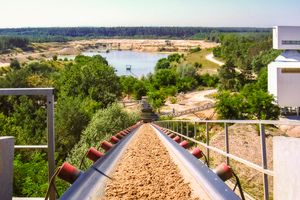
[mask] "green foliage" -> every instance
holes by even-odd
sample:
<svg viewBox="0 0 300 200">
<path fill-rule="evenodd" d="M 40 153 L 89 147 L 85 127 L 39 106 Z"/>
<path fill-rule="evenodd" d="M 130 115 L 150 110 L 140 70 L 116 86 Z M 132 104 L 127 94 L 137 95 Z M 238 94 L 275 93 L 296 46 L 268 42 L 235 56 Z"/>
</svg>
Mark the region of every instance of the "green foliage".
<svg viewBox="0 0 300 200">
<path fill-rule="evenodd" d="M 274 97 L 268 94 L 268 92 L 261 88 L 260 88 L 258 84 L 247 84 L 240 93 L 236 93 L 232 94 L 228 91 L 224 91 L 219 94 L 217 98 L 219 99 L 217 106 L 216 104 L 216 109 L 218 113 L 220 119 L 261 119 L 274 120 L 278 119 L 280 113 L 280 109 L 278 105 L 274 104 Z"/>
<path fill-rule="evenodd" d="M 139 100 L 143 97 L 141 96 L 146 96 L 147 91 L 146 86 L 146 85 L 143 81 L 139 81 L 139 79 L 133 86 L 133 95 L 135 100 Z"/>
<path fill-rule="evenodd" d="M 159 59 L 155 67 L 155 71 L 157 71 L 161 69 L 168 69 L 170 66 L 170 61 L 166 58 L 163 58 Z"/>
<path fill-rule="evenodd" d="M 161 88 L 158 90 L 157 91 L 154 87 L 150 86 L 148 89 L 147 94 L 148 98 L 148 102 L 153 104 L 152 105 L 153 109 L 159 108 L 160 107 L 164 104 L 166 97 L 167 97 L 165 92 L 163 88 Z"/>
<path fill-rule="evenodd" d="M 90 58 L 87 56 L 80 56 L 75 57 L 75 61 L 80 63 L 74 65 L 70 68 L 65 68 L 62 72 L 61 77 L 59 81 L 61 84 L 61 92 L 63 97 L 70 96 L 76 97 L 79 96 L 83 99 L 89 97 L 89 98 L 98 102 L 102 101 L 103 106 L 107 106 L 111 102 L 116 101 L 119 96 L 121 96 L 122 89 L 117 76 L 114 72 L 114 68 L 105 64 L 103 59 L 100 55 Z M 83 61 L 89 60 L 88 63 Z"/>
<path fill-rule="evenodd" d="M 197 75 L 196 78 L 199 84 L 204 86 L 211 87 L 216 87 L 219 82 L 219 78 L 218 75 L 211 75 L 207 73 L 203 75 Z"/>
<path fill-rule="evenodd" d="M 199 47 L 196 48 L 191 50 L 190 53 L 195 53 L 201 51 L 201 48 Z"/>
<path fill-rule="evenodd" d="M 194 78 L 188 76 L 181 79 L 178 79 L 177 84 L 176 82 L 176 87 L 177 87 L 179 92 L 185 91 L 189 91 L 197 87 L 198 83 Z"/>
<path fill-rule="evenodd" d="M 254 56 L 254 57 L 251 63 L 252 67 L 253 67 L 253 71 L 258 74 L 263 67 L 267 67 L 268 64 L 275 61 L 275 60 L 282 52 L 282 50 L 276 50 L 272 49 L 267 51 L 262 51 L 258 54 L 260 55 Z"/>
<path fill-rule="evenodd" d="M 218 71 L 218 72 L 220 87 L 221 90 L 230 90 L 234 89 L 234 87 L 236 75 L 235 69 L 236 67 L 231 60 L 227 60 L 229 61 L 226 61 L 225 65 L 221 66 L 221 67 Z"/>
<path fill-rule="evenodd" d="M 83 39 L 100 38 L 106 39 L 107 38 L 113 38 L 117 37 L 123 39 L 129 38 L 138 39 L 198 39 L 211 41 L 215 42 L 219 42 L 218 36 L 222 33 L 236 33 L 243 34 L 248 36 L 260 38 L 266 35 L 271 35 L 272 29 L 270 28 L 266 28 L 230 27 L 215 27 L 217 28 L 209 27 L 65 27 L 63 28 L 54 27 L 50 28 L 16 28 L 0 29 L 0 35 L 24 36 L 35 42 L 66 42 L 66 41 Z"/>
<path fill-rule="evenodd" d="M 10 66 L 11 69 L 16 69 L 17 70 L 21 69 L 20 64 L 17 59 L 15 59 L 11 61 Z"/>
<path fill-rule="evenodd" d="M 57 55 L 53 55 L 52 58 L 54 61 L 57 61 L 57 57 L 58 59 Z"/>
<path fill-rule="evenodd" d="M 168 59 L 169 62 L 179 62 L 180 58 L 182 58 L 184 55 L 183 54 L 181 55 L 177 53 L 173 54 L 170 54 L 167 59 Z"/>
<path fill-rule="evenodd" d="M 180 64 L 177 68 L 176 71 L 179 75 L 180 78 L 191 77 L 195 77 L 196 73 L 196 68 L 192 65 L 188 63 L 182 63 L 184 64 Z"/>
<path fill-rule="evenodd" d="M 56 140 L 55 138 L 56 146 L 56 151 L 59 152 L 59 157 L 64 160 L 66 158 L 67 154 L 74 146 L 79 140 L 82 132 L 88 124 L 91 117 L 95 111 L 94 106 L 97 108 L 100 108 L 92 104 L 97 102 L 87 100 L 83 101 L 79 98 L 69 97 L 64 98 L 66 99 L 59 99 L 56 106 L 55 119 L 55 128 Z"/>
<path fill-rule="evenodd" d="M 131 76 L 127 76 L 123 75 L 119 77 L 119 81 L 122 86 L 123 90 L 124 93 L 127 94 L 133 94 L 134 90 L 133 88 L 134 84 L 138 82 L 138 79 L 130 75 Z"/>
<path fill-rule="evenodd" d="M 139 112 L 131 112 L 129 113 L 123 110 L 122 110 L 121 106 L 116 103 L 111 104 L 106 109 L 98 110 L 96 114 L 95 114 L 85 130 L 83 132 L 81 136 L 80 140 L 74 147 L 67 158 L 67 162 L 73 165 L 78 167 L 80 163 L 81 159 L 89 148 L 92 147 L 97 148 L 103 140 L 108 140 L 111 136 L 128 127 L 136 123 L 139 117 Z"/>
<path fill-rule="evenodd" d="M 178 76 L 178 74 L 173 72 L 171 69 L 162 69 L 158 71 L 154 74 L 154 84 L 157 89 L 161 87 L 165 87 L 171 85 L 176 85 L 176 80 Z"/>
<path fill-rule="evenodd" d="M 202 63 L 195 62 L 194 65 L 195 68 L 202 68 Z"/>
<path fill-rule="evenodd" d="M 9 36 L 9 34 L 5 35 L 1 34 L 2 36 L 0 36 L 0 53 L 8 53 L 10 52 L 9 49 L 15 49 L 17 47 L 23 48 L 27 46 L 29 43 L 29 39 L 27 38 L 21 37 L 17 37 Z"/>
<path fill-rule="evenodd" d="M 21 154 L 16 154 L 14 161 L 14 168 L 13 189 L 13 196 L 24 197 L 41 197 L 45 196 L 48 186 L 48 163 L 46 160 L 46 153 L 39 153 L 34 155 L 32 159 L 27 162 L 23 162 Z M 64 193 L 69 184 L 57 178 L 56 181 L 56 186 L 60 195 Z M 58 161 L 57 166 L 61 165 L 63 163 L 60 161 Z"/>
<path fill-rule="evenodd" d="M 245 119 L 250 116 L 248 116 L 246 114 L 246 106 L 245 98 L 243 95 L 236 93 L 235 93 L 231 95 L 230 92 L 231 91 L 224 91 L 217 95 L 218 100 L 219 100 L 216 106 L 215 107 L 217 111 L 218 115 L 220 119 Z"/>
</svg>

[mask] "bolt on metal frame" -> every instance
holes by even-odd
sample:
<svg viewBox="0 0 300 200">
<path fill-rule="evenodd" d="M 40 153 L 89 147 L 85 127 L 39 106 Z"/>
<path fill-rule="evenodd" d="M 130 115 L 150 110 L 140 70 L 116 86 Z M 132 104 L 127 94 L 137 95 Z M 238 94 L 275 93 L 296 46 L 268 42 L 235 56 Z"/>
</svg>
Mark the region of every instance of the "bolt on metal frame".
<svg viewBox="0 0 300 200">
<path fill-rule="evenodd" d="M 53 175 L 54 175 L 55 171 L 55 144 L 54 123 L 54 100 L 55 88 L 2 88 L 4 89 L 0 89 L 0 95 L 6 95 L 4 96 L 11 95 L 46 95 L 47 97 L 47 145 L 15 145 L 15 149 L 47 149 L 48 155 L 48 180 L 50 185 L 50 180 Z M 49 194 L 50 200 L 55 200 L 56 198 L 56 194 L 54 189 L 53 186 L 50 190 Z M 55 180 L 54 183 L 55 185 Z"/>
<path fill-rule="evenodd" d="M 268 175 L 274 176 L 273 171 L 269 170 L 267 167 L 266 140 L 265 142 L 265 124 L 280 125 L 291 125 L 300 126 L 300 121 L 287 121 L 265 120 L 208 120 L 210 121 L 205 120 L 166 120 L 164 121 L 158 121 L 154 122 L 154 123 L 163 127 L 166 127 L 166 122 L 167 124 L 171 121 L 173 122 L 176 121 L 181 123 L 181 131 L 180 133 L 170 130 L 181 137 L 203 146 L 207 149 L 207 158 L 208 162 L 207 164 L 209 167 L 209 161 L 210 155 L 209 157 L 210 149 L 226 157 L 226 162 L 229 166 L 229 159 L 232 159 L 244 164 L 247 166 L 257 170 L 263 174 L 264 196 L 264 200 L 268 200 L 269 198 L 268 179 Z M 228 125 L 233 123 L 248 124 L 258 124 L 260 127 L 261 146 L 262 160 L 262 166 L 257 165 L 244 159 L 229 153 L 229 144 L 228 129 Z M 224 123 L 225 127 L 225 152 L 215 147 L 209 145 L 209 125 L 214 123 Z M 193 123 L 194 122 L 196 126 L 198 122 L 199 123 L 206 123 L 206 144 L 197 140 L 196 136 L 195 139 L 188 136 L 188 123 Z M 183 132 L 183 126 L 182 126 L 185 121 L 187 123 L 186 136 Z M 196 127 L 195 129 L 196 134 Z"/>
</svg>

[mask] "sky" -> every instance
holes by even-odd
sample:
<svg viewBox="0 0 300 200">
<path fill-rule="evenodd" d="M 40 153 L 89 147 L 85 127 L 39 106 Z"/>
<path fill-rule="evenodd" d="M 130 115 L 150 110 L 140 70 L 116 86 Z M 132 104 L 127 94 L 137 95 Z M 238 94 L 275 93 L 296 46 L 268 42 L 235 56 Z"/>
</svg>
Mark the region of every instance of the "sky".
<svg viewBox="0 0 300 200">
<path fill-rule="evenodd" d="M 230 27 L 263 27 L 284 26 L 300 26 L 300 9 L 299 0 L 149 0 L 56 0 L 0 0 L 0 28 L 37 27 L 72 27 L 87 26 L 104 27 L 127 26 L 175 26 Z"/>
</svg>

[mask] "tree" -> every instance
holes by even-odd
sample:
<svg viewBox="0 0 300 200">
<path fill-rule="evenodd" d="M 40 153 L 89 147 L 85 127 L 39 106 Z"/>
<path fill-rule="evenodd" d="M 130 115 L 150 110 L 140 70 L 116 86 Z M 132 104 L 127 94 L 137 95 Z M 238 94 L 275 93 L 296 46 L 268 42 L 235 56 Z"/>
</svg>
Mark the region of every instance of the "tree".
<svg viewBox="0 0 300 200">
<path fill-rule="evenodd" d="M 15 60 L 12 60 L 10 64 L 10 68 L 18 70 L 21 69 L 20 64 L 17 59 L 13 59 Z"/>
<path fill-rule="evenodd" d="M 121 96 L 122 90 L 121 84 L 119 83 L 119 79 L 115 73 L 114 68 L 103 63 L 103 60 L 98 57 L 92 57 L 90 61 L 85 64 L 81 62 L 75 65 L 70 68 L 65 68 L 62 72 L 59 82 L 61 85 L 61 95 L 64 97 L 71 96 L 75 97 L 80 96 L 83 100 L 87 97 L 98 102 L 102 102 L 104 107 L 108 105 L 108 104 L 117 100 L 117 98 Z"/>
<path fill-rule="evenodd" d="M 188 63 L 183 63 L 185 64 L 181 64 L 177 67 L 176 71 L 179 75 L 180 78 L 191 77 L 193 77 L 191 78 L 195 77 L 196 73 L 196 68 L 192 65 Z"/>
<path fill-rule="evenodd" d="M 170 61 L 166 58 L 163 58 L 159 59 L 155 67 L 155 71 L 158 71 L 160 69 L 168 69 L 170 66 Z"/>
<path fill-rule="evenodd" d="M 236 74 L 235 70 L 236 66 L 233 63 L 231 59 L 230 59 L 226 61 L 225 65 L 221 66 L 219 70 L 218 68 L 218 74 L 219 78 L 220 88 L 222 90 L 230 90 L 234 88 L 235 78 L 236 77 L 235 72 Z"/>
<path fill-rule="evenodd" d="M 55 55 L 52 57 L 54 61 L 57 61 L 57 57 L 58 59 L 57 55 Z"/>
<path fill-rule="evenodd" d="M 162 70 L 158 70 L 154 75 L 154 85 L 157 89 L 163 87 L 171 85 L 176 85 L 176 82 L 178 75 L 177 73 L 169 69 L 160 69 Z"/>
</svg>

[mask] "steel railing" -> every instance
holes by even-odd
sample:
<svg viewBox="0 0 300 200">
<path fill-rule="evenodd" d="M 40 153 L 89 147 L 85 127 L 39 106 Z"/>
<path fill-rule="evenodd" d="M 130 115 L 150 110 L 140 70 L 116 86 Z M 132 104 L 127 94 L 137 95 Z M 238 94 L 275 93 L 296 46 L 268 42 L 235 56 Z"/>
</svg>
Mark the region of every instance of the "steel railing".
<svg viewBox="0 0 300 200">
<path fill-rule="evenodd" d="M 14 149 L 47 149 L 48 151 L 48 179 L 50 185 L 50 180 L 53 175 L 54 175 L 55 171 L 55 145 L 54 124 L 54 97 L 55 89 L 53 88 L 2 88 L 4 89 L 0 89 L 0 95 L 46 95 L 47 97 L 47 145 L 15 145 Z M 56 199 L 56 195 L 55 191 L 53 187 L 51 187 L 49 194 L 50 200 L 54 200 Z"/>
<path fill-rule="evenodd" d="M 181 137 L 186 139 L 195 143 L 195 147 L 198 144 L 204 146 L 207 150 L 207 155 L 208 167 L 209 165 L 210 149 L 226 157 L 226 162 L 228 166 L 231 159 L 237 161 L 262 173 L 263 173 L 264 198 L 265 200 L 269 199 L 268 175 L 274 176 L 273 171 L 268 169 L 267 164 L 267 157 L 265 135 L 265 124 L 280 125 L 289 125 L 300 126 L 300 121 L 287 121 L 265 120 L 166 120 L 162 121 L 155 121 L 154 123 L 160 126 L 165 128 Z M 228 124 L 235 124 L 233 123 L 246 124 L 258 124 L 260 128 L 260 133 L 262 160 L 262 166 L 261 166 L 229 153 L 229 145 L 228 128 Z M 219 149 L 210 145 L 209 143 L 210 139 L 209 134 L 209 125 L 215 123 L 224 123 L 225 135 L 225 151 Z M 201 142 L 197 140 L 197 124 L 206 124 L 206 143 Z M 194 138 L 189 136 L 189 123 L 194 123 Z M 184 134 L 183 123 L 186 123 L 186 134 Z M 180 123 L 181 130 L 179 134 L 179 124 Z"/>
</svg>

